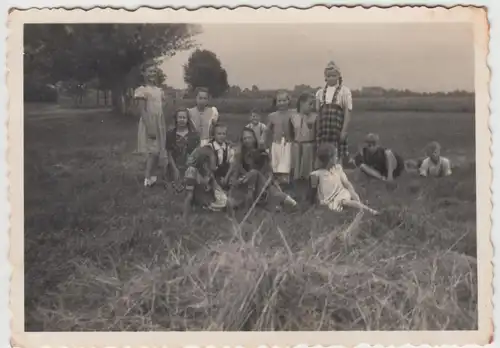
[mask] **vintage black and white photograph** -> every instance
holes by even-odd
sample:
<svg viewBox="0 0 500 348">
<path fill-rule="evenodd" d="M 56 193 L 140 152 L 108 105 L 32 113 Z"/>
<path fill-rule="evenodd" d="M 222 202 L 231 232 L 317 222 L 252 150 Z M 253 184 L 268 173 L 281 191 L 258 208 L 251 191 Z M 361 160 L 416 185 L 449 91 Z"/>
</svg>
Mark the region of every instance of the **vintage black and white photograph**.
<svg viewBox="0 0 500 348">
<path fill-rule="evenodd" d="M 478 208 L 479 197 L 478 154 L 488 163 L 489 151 L 486 132 L 487 115 L 478 116 L 478 90 L 477 64 L 477 30 L 473 21 L 390 21 L 228 22 L 178 21 L 155 23 L 137 17 L 133 22 L 68 22 L 24 23 L 22 38 L 22 89 L 23 131 L 24 255 L 24 328 L 25 332 L 161 331 L 479 331 L 480 299 L 478 239 L 489 239 L 489 230 L 478 231 L 478 219 L 489 220 L 489 205 Z M 490 173 L 485 172 L 483 185 L 489 190 Z"/>
</svg>

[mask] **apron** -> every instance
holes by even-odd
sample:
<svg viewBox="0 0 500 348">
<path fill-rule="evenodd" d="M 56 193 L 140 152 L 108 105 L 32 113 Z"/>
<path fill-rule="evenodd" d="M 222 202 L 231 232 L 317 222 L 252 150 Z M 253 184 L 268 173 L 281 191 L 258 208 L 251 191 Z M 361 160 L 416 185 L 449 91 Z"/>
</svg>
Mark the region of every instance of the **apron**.
<svg viewBox="0 0 500 348">
<path fill-rule="evenodd" d="M 283 136 L 280 143 L 273 142 L 271 146 L 271 162 L 272 168 L 274 173 L 279 174 L 289 174 L 291 167 L 291 149 L 292 143 L 286 141 Z"/>
</svg>

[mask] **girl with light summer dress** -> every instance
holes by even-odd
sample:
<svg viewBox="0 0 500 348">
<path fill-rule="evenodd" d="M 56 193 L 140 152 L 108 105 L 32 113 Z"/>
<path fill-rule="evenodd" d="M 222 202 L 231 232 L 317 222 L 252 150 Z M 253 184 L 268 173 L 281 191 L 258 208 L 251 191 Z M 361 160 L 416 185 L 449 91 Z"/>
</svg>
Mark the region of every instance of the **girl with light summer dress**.
<svg viewBox="0 0 500 348">
<path fill-rule="evenodd" d="M 377 211 L 361 203 L 360 199 L 354 188 L 348 179 L 345 173 L 340 165 L 336 164 L 336 148 L 331 144 L 323 144 L 318 148 L 317 155 L 319 169 L 311 173 L 310 178 L 310 192 L 309 196 L 312 203 L 319 202 L 320 205 L 327 206 L 330 210 L 338 212 L 342 211 L 344 207 L 349 207 L 365 211 L 374 215 L 379 215 Z"/>
<path fill-rule="evenodd" d="M 195 89 L 196 99 L 196 106 L 189 109 L 192 121 L 194 125 L 196 130 L 200 135 L 200 146 L 204 146 L 207 145 L 213 136 L 213 128 L 219 119 L 219 114 L 217 108 L 213 107 L 209 107 L 208 104 L 210 98 L 210 94 L 208 88 L 200 87 Z"/>
<path fill-rule="evenodd" d="M 165 96 L 162 89 L 154 85 L 155 70 L 154 66 L 148 66 L 144 70 L 145 85 L 138 87 L 134 92 L 134 97 L 137 101 L 140 118 L 138 129 L 138 152 L 147 155 L 145 174 L 144 186 L 149 187 L 155 184 L 157 180 L 157 176 L 152 175 L 153 169 L 158 166 L 159 158 L 167 159 L 166 146 L 166 123 L 163 114 L 163 103 Z"/>
<path fill-rule="evenodd" d="M 289 180 L 291 165 L 291 149 L 293 137 L 293 129 L 291 125 L 291 116 L 293 111 L 289 109 L 291 99 L 287 91 L 279 91 L 276 98 L 277 104 L 277 110 L 269 115 L 264 137 L 266 145 L 270 146 L 271 162 L 273 172 L 280 183 L 284 184 L 288 184 Z"/>
</svg>

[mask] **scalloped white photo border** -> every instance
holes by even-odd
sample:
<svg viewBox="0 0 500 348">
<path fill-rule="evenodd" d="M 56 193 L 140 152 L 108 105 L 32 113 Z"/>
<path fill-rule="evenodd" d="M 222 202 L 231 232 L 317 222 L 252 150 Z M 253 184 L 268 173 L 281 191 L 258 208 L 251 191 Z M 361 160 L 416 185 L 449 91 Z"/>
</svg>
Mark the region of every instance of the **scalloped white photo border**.
<svg viewBox="0 0 500 348">
<path fill-rule="evenodd" d="M 71 347 L 110 346 L 137 347 L 226 346 L 237 347 L 277 346 L 281 347 L 300 346 L 334 345 L 353 346 L 360 342 L 380 346 L 429 345 L 462 345 L 478 343 L 484 345 L 489 341 L 493 330 L 491 297 L 492 291 L 491 262 L 492 249 L 489 238 L 481 230 L 491 231 L 493 244 L 500 238 L 493 228 L 492 221 L 498 211 L 491 191 L 498 192 L 497 180 L 492 181 L 493 177 L 490 163 L 495 170 L 495 149 L 494 132 L 500 120 L 498 110 L 499 89 L 498 76 L 494 74 L 494 66 L 500 62 L 498 50 L 500 46 L 498 16 L 499 3 L 494 0 L 489 2 L 472 1 L 473 5 L 489 5 L 488 18 L 471 9 L 455 8 L 448 10 L 440 8 L 429 9 L 424 7 L 438 5 L 451 6 L 457 3 L 448 1 L 412 3 L 407 1 L 393 2 L 373 1 L 362 5 L 420 5 L 420 8 L 341 8 L 332 13 L 320 8 L 313 8 L 306 11 L 295 8 L 282 11 L 276 8 L 255 10 L 250 8 L 224 9 L 203 8 L 199 11 L 175 11 L 175 16 L 170 16 L 174 11 L 140 8 L 133 12 L 109 9 L 77 10 L 33 10 L 10 13 L 4 22 L 9 31 L 4 51 L 8 54 L 7 63 L 1 65 L 8 81 L 1 96 L 5 108 L 4 135 L 0 140 L 4 150 L 5 160 L 0 162 L 5 190 L 0 190 L 0 204 L 5 204 L 0 215 L 0 222 L 6 233 L 0 235 L 0 245 L 5 252 L 6 262 L 0 273 L 0 290 L 5 299 L 1 304 L 2 311 L 0 333 L 6 335 L 12 346 L 33 347 Z M 23 261 L 22 245 L 23 225 L 22 155 L 23 122 L 21 90 L 22 86 L 21 74 L 15 74 L 22 69 L 22 22 L 68 22 L 83 21 L 124 22 L 144 21 L 145 17 L 150 22 L 196 22 L 200 23 L 217 22 L 311 22 L 312 15 L 316 21 L 372 22 L 386 21 L 473 21 L 475 25 L 476 148 L 476 171 L 483 178 L 477 184 L 478 210 L 483 212 L 477 218 L 478 230 L 482 237 L 478 237 L 479 297 L 479 331 L 345 332 L 260 332 L 112 333 L 24 333 L 24 316 L 23 305 L 24 297 L 22 273 Z M 166 3 L 155 1 L 138 3 L 119 1 L 95 4 L 79 4 L 75 1 L 55 2 L 27 1 L 14 4 L 19 8 L 59 6 L 91 8 L 96 5 L 120 8 L 135 9 L 142 5 L 157 7 L 170 6 L 177 7 L 185 5 L 179 1 Z M 260 1 L 232 3 L 212 0 L 209 4 L 190 1 L 188 8 L 195 8 L 201 5 L 226 6 L 242 5 L 253 6 L 273 4 Z M 316 3 L 283 2 L 280 6 L 306 7 Z M 327 5 L 343 3 L 331 0 Z M 488 43 L 488 23 L 490 27 L 490 40 Z M 9 236 L 11 252 L 8 260 Z M 11 92 L 7 96 L 7 85 Z M 495 276 L 494 283 L 499 281 Z M 496 7 L 496 13 L 491 12 Z"/>
</svg>

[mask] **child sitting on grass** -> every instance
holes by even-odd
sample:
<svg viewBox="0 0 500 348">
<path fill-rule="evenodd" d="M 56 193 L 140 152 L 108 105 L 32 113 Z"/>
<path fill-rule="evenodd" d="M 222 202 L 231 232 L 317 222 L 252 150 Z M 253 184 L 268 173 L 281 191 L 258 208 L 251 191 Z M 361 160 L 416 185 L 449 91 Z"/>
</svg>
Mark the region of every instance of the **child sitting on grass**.
<svg viewBox="0 0 500 348">
<path fill-rule="evenodd" d="M 355 158 L 356 165 L 359 167 L 362 172 L 370 177 L 384 181 L 391 182 L 402 174 L 405 168 L 404 160 L 396 153 L 393 150 L 382 147 L 379 143 L 379 135 L 370 132 L 365 139 L 365 145 Z"/>
<path fill-rule="evenodd" d="M 219 211 L 225 208 L 227 203 L 227 197 L 216 181 L 213 172 L 215 168 L 215 157 L 210 146 L 205 146 L 197 151 L 196 156 L 192 165 L 188 167 L 185 173 L 185 189 L 187 193 L 184 203 L 183 219 L 186 222 L 192 206 L 196 205 L 212 211 Z"/>
<path fill-rule="evenodd" d="M 184 175 L 188 165 L 188 157 L 200 145 L 200 139 L 199 135 L 195 130 L 188 111 L 186 108 L 180 108 L 175 111 L 174 118 L 174 127 L 166 133 L 166 147 L 169 158 L 169 165 L 174 187 L 177 192 L 181 192 L 184 188 L 183 183 Z"/>
<path fill-rule="evenodd" d="M 427 157 L 420 163 L 419 168 L 419 172 L 420 176 L 426 177 L 430 176 L 435 177 L 439 177 L 448 176 L 452 174 L 451 167 L 451 163 L 449 159 L 441 156 L 441 146 L 438 142 L 434 141 L 427 145 L 427 152 L 426 150 Z"/>
<path fill-rule="evenodd" d="M 230 178 L 231 188 L 229 192 L 229 199 L 231 207 L 236 209 L 241 207 L 245 207 L 249 208 L 256 198 L 257 199 L 261 191 L 264 191 L 259 200 L 259 205 L 272 203 L 276 206 L 282 203 L 291 206 L 295 206 L 296 202 L 283 192 L 274 181 L 272 169 L 270 164 L 269 155 L 265 150 L 258 148 L 258 141 L 256 136 L 252 129 L 245 127 L 242 132 L 239 150 L 235 155 L 230 171 Z"/>
<path fill-rule="evenodd" d="M 342 211 L 344 207 L 350 207 L 369 212 L 374 215 L 379 215 L 377 211 L 361 203 L 360 198 L 344 172 L 341 165 L 337 164 L 337 152 L 335 147 L 331 144 L 326 143 L 319 146 L 317 153 L 317 162 L 320 169 L 313 171 L 310 175 L 310 192 L 309 196 L 312 204 L 318 201 L 320 205 L 326 205 L 330 210 L 338 212 Z"/>
</svg>

